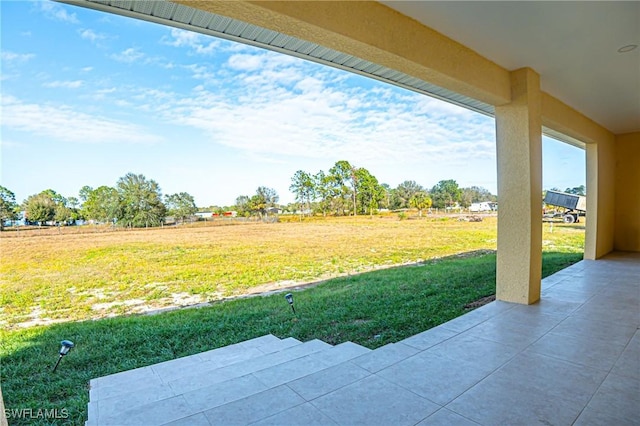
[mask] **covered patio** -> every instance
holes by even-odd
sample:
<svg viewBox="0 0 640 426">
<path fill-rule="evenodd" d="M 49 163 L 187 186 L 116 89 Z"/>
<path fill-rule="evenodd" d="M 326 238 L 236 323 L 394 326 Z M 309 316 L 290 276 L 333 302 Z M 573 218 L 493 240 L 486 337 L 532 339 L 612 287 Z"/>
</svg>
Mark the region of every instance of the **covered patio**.
<svg viewBox="0 0 640 426">
<path fill-rule="evenodd" d="M 495 117 L 499 204 L 498 222 L 497 301 L 433 329 L 373 351 L 348 342 L 332 347 L 320 341 L 302 342 L 270 336 L 213 351 L 92 380 L 88 425 L 157 424 L 408 424 L 637 424 L 640 413 L 640 107 L 638 70 L 640 62 L 640 3 L 634 2 L 328 2 L 212 1 L 180 0 L 151 2 L 96 0 L 68 0 L 74 4 L 243 42 L 356 72 L 478 111 Z M 543 133 L 586 150 L 587 223 L 584 261 L 541 281 L 542 223 L 542 179 L 541 138 Z"/>
</svg>

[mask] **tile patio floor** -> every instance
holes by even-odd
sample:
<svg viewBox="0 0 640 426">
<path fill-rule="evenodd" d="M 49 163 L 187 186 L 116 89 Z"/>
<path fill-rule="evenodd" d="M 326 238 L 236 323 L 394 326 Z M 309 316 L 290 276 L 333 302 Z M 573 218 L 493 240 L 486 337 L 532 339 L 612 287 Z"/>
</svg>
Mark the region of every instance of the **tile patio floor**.
<svg viewBox="0 0 640 426">
<path fill-rule="evenodd" d="M 538 304 L 525 306 L 496 301 L 430 330 L 372 351 L 349 342 L 334 347 L 318 340 L 303 343 L 291 338 L 281 339 L 269 335 L 227 347 L 92 380 L 87 425 L 326 425 L 640 425 L 640 254 L 615 253 L 600 261 L 582 261 L 543 280 L 543 296 Z"/>
</svg>

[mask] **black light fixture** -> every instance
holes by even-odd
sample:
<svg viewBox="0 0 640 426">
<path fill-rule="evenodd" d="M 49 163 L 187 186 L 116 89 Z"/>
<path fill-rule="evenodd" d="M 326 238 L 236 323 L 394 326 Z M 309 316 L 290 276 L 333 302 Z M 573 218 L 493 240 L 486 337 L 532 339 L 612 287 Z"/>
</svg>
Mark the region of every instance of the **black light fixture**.
<svg viewBox="0 0 640 426">
<path fill-rule="evenodd" d="M 59 357 L 54 367 L 53 372 L 55 372 L 63 356 L 64 356 L 69 353 L 70 350 L 74 347 L 74 343 L 68 340 L 64 340 L 62 341 L 61 342 L 61 347 L 59 351 Z"/>
<path fill-rule="evenodd" d="M 291 293 L 287 293 L 285 296 L 285 298 L 291 307 L 294 314 L 296 313 L 295 310 L 294 305 L 293 296 Z"/>
</svg>

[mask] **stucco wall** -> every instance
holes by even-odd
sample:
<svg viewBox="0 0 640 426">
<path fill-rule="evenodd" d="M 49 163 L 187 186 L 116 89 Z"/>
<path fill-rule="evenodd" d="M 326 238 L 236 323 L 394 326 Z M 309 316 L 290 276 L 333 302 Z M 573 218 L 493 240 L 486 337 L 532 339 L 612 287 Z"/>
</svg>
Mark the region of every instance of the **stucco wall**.
<svg viewBox="0 0 640 426">
<path fill-rule="evenodd" d="M 616 140 L 616 157 L 615 180 L 616 193 L 615 210 L 615 240 L 614 245 L 616 250 L 640 252 L 640 132 L 617 135 Z"/>
</svg>

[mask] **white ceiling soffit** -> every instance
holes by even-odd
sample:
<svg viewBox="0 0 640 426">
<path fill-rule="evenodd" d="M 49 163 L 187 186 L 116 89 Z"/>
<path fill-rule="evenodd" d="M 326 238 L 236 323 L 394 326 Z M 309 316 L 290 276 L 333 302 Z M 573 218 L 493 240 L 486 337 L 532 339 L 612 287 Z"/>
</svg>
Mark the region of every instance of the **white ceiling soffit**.
<svg viewBox="0 0 640 426">
<path fill-rule="evenodd" d="M 640 1 L 396 1 L 381 2 L 468 47 L 508 70 L 530 67 L 540 73 L 542 89 L 616 134 L 640 131 L 640 48 L 621 54 L 618 49 L 631 45 L 640 45 Z"/>
<path fill-rule="evenodd" d="M 152 1 L 120 0 L 57 0 L 62 2 L 162 24 L 271 50 L 352 72 L 456 104 L 490 116 L 494 116 L 494 107 L 487 104 L 453 92 L 398 71 L 306 41 L 240 21 L 164 0 Z"/>
</svg>

